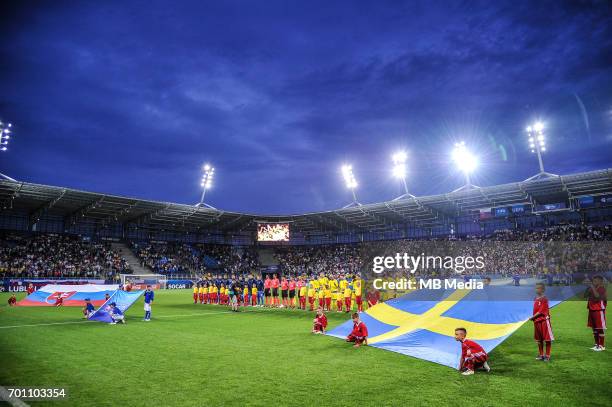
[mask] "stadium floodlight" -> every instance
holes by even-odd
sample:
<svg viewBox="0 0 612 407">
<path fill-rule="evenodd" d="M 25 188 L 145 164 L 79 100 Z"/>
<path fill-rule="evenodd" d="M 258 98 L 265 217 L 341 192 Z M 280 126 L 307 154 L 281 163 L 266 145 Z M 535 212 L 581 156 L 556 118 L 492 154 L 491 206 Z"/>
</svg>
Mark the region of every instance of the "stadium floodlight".
<svg viewBox="0 0 612 407">
<path fill-rule="evenodd" d="M 2 121 L 0 121 L 0 151 L 7 151 L 12 132 L 12 124 L 10 123 L 6 123 Z"/>
<path fill-rule="evenodd" d="M 13 137 L 12 124 L 8 122 L 0 121 L 0 152 L 7 152 L 9 143 L 12 137 Z M 0 177 L 11 181 L 15 181 L 14 179 L 4 174 L 0 173 Z"/>
<path fill-rule="evenodd" d="M 202 171 L 202 177 L 200 186 L 202 187 L 202 193 L 200 201 L 196 206 L 205 206 L 214 209 L 213 207 L 209 205 L 204 202 L 206 191 L 212 187 L 212 183 L 214 176 L 215 172 L 215 168 L 208 163 L 203 166 Z"/>
<path fill-rule="evenodd" d="M 345 206 L 345 208 L 353 206 L 360 206 L 361 204 L 357 201 L 355 189 L 357 188 L 358 184 L 354 175 L 352 165 L 348 164 L 344 164 L 341 168 L 342 175 L 344 179 L 346 187 L 351 190 L 353 201 L 349 204 Z"/>
<path fill-rule="evenodd" d="M 401 180 L 404 188 L 404 194 L 394 199 L 396 200 L 409 197 L 414 199 L 414 196 L 409 193 L 406 180 L 407 164 L 406 164 L 408 156 L 406 152 L 401 150 L 393 154 L 391 157 L 393 165 L 392 172 L 393 176 Z"/>
<path fill-rule="evenodd" d="M 539 121 L 528 127 L 526 129 L 528 137 L 529 147 L 531 152 L 536 154 L 539 162 L 539 173 L 527 179 L 526 181 L 541 179 L 545 178 L 556 177 L 557 175 L 545 172 L 543 162 L 542 153 L 546 151 L 546 140 L 544 132 L 544 124 Z"/>
<path fill-rule="evenodd" d="M 452 160 L 460 171 L 464 173 L 466 184 L 462 187 L 457 190 L 469 189 L 476 187 L 471 183 L 471 179 L 470 175 L 474 172 L 478 165 L 478 160 L 477 156 L 470 151 L 467 147 L 464 141 L 456 143 L 455 144 L 452 154 Z"/>
</svg>

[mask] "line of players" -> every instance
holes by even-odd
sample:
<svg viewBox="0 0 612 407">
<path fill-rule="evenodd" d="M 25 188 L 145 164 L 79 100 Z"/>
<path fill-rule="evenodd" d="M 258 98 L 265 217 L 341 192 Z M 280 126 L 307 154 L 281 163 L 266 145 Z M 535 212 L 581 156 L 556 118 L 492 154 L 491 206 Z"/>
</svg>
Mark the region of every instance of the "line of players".
<svg viewBox="0 0 612 407">
<path fill-rule="evenodd" d="M 358 312 L 362 312 L 364 308 L 363 294 L 363 282 L 359 276 L 346 275 L 326 275 L 321 272 L 319 276 L 284 277 L 278 278 L 278 274 L 266 275 L 265 279 L 239 279 L 235 280 L 214 278 L 199 280 L 193 287 L 193 303 L 207 304 L 230 305 L 232 299 L 230 292 L 236 294 L 238 303 L 244 306 L 256 306 L 286 308 L 296 308 L 313 311 L 317 305 L 326 311 L 349 312 L 355 307 Z"/>
</svg>

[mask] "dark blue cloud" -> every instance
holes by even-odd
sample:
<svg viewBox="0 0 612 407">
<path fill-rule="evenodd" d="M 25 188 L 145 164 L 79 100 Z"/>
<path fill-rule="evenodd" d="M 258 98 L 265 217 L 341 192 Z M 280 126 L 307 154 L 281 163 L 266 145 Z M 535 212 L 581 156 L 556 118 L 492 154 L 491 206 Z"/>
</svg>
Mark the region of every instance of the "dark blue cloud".
<svg viewBox="0 0 612 407">
<path fill-rule="evenodd" d="M 537 163 L 526 147 L 524 126 L 535 119 L 545 120 L 551 145 L 544 159 L 548 170 L 561 174 L 609 167 L 612 147 L 612 12 L 607 2 L 304 2 L 131 2 L 26 2 L 2 3 L 0 30 L 0 116 L 15 122 L 16 137 L 9 153 L 1 156 L 0 171 L 23 180 L 145 198 L 191 203 L 199 199 L 199 167 L 208 160 L 218 168 L 215 186 L 208 196 L 212 204 L 223 209 L 262 213 L 292 213 L 337 208 L 351 199 L 340 178 L 339 165 L 352 161 L 360 185 L 358 196 L 363 203 L 389 199 L 400 193 L 400 185 L 389 176 L 388 160 L 393 149 L 406 148 L 411 154 L 409 186 L 416 195 L 454 190 L 462 181 L 447 161 L 452 141 L 464 139 L 482 154 L 482 166 L 474 181 L 484 185 L 522 180 L 537 171 Z"/>
</svg>

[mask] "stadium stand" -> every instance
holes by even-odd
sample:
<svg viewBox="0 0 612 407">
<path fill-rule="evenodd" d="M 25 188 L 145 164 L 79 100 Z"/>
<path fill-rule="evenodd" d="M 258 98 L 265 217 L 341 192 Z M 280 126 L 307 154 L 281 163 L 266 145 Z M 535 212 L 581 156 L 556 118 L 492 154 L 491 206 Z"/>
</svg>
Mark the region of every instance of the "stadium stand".
<svg viewBox="0 0 612 407">
<path fill-rule="evenodd" d="M 324 212 L 285 216 L 259 216 L 188 205 L 148 201 L 0 179 L 0 229 L 7 231 L 1 239 L 0 266 L 5 276 L 105 276 L 111 279 L 138 266 L 151 273 L 173 276 L 192 276 L 204 273 L 236 275 L 276 270 L 292 275 L 315 274 L 319 272 L 353 274 L 357 272 L 369 252 L 380 247 L 408 251 L 425 241 L 443 242 L 457 253 L 468 244 L 480 245 L 492 259 L 490 272 L 529 274 L 556 269 L 557 264 L 547 264 L 535 257 L 527 265 L 510 262 L 509 250 L 521 251 L 534 250 L 541 242 L 572 242 L 611 241 L 612 205 L 612 171 L 607 170 L 458 191 L 440 195 L 408 198 Z M 257 225 L 262 222 L 281 222 L 290 224 L 290 241 L 282 244 L 257 242 Z M 588 260 L 570 251 L 564 256 L 571 269 L 603 270 L 609 266 L 609 259 L 602 249 L 595 249 Z M 534 242 L 531 246 L 500 246 L 491 242 Z M 124 257 L 137 258 L 139 264 L 130 266 Z"/>
<path fill-rule="evenodd" d="M 477 273 L 508 277 L 516 274 L 530 276 L 561 272 L 558 262 L 563 260 L 563 273 L 590 272 L 604 272 L 612 270 L 612 226 L 557 225 L 538 231 L 501 231 L 488 236 L 474 236 L 388 241 L 350 244 L 278 247 L 274 255 L 279 272 L 287 276 L 350 275 L 360 273 L 368 253 L 395 252 L 418 253 L 423 250 L 423 244 L 431 243 L 429 254 L 435 255 L 436 250 L 445 255 L 461 255 L 479 253 L 487 258 L 486 268 Z M 110 243 L 102 242 L 90 242 L 77 236 L 50 234 L 25 235 L 9 234 L 1 238 L 0 257 L 0 274 L 13 277 L 103 277 L 109 280 L 116 279 L 119 274 L 131 273 L 133 268 Z M 131 247 L 143 266 L 151 269 L 154 273 L 175 276 L 195 276 L 207 273 L 217 276 L 226 275 L 238 276 L 259 275 L 266 267 L 258 262 L 257 247 L 233 247 L 225 245 L 193 245 L 169 242 L 132 242 Z M 419 275 L 451 277 L 451 272 L 433 268 Z M 609 244 L 590 245 L 586 251 L 584 246 L 573 243 L 605 242 Z M 474 274 L 474 271 L 464 271 L 464 275 Z"/>
<path fill-rule="evenodd" d="M 49 234 L 38 234 L 33 236 L 10 234 L 0 237 L 0 273 L 6 276 L 36 278 L 41 277 L 72 278 L 76 277 L 91 278 L 95 277 L 116 280 L 119 274 L 131 273 L 130 265 L 118 253 L 111 249 L 110 244 L 98 242 L 94 243 L 84 240 L 78 236 Z"/>
</svg>

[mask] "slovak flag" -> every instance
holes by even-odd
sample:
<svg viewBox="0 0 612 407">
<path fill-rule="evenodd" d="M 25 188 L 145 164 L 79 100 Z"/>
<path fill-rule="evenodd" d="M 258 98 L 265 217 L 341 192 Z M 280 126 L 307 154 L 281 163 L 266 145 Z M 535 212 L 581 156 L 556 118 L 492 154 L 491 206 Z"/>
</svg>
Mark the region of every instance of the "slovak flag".
<svg viewBox="0 0 612 407">
<path fill-rule="evenodd" d="M 55 292 L 47 297 L 46 302 L 50 304 L 56 304 L 58 298 L 62 298 L 65 301 L 76 293 L 76 291 L 71 291 L 69 292 Z"/>
<path fill-rule="evenodd" d="M 58 298 L 62 297 L 64 306 L 85 306 L 85 299 L 89 298 L 92 304 L 97 307 L 103 304 L 106 298 L 106 294 L 112 296 L 118 289 L 118 285 L 99 285 L 95 284 L 75 285 L 50 284 L 42 287 L 17 303 L 16 306 L 54 306 Z"/>
</svg>

